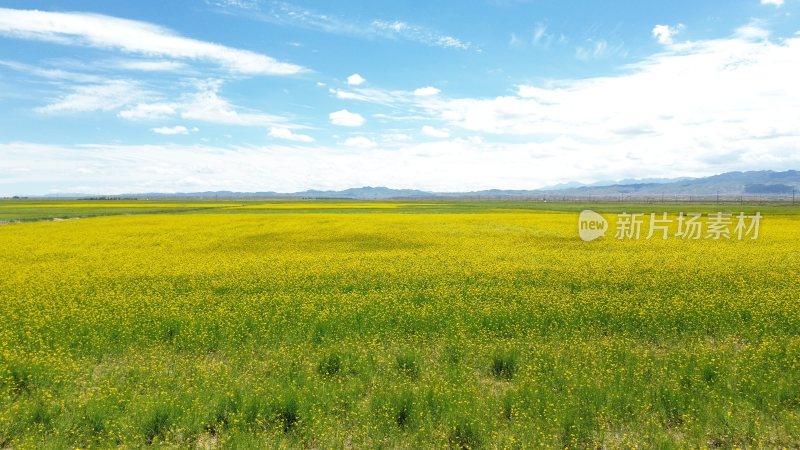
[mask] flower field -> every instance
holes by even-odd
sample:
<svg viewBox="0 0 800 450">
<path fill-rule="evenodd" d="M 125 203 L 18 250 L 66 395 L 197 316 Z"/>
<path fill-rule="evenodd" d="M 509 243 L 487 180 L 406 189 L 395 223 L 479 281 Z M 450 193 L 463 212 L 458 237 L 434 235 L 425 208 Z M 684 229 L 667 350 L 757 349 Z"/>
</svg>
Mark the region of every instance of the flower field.
<svg viewBox="0 0 800 450">
<path fill-rule="evenodd" d="M 186 202 L 136 209 L 136 205 L 98 205 L 99 210 L 128 207 L 125 214 L 56 221 L 25 222 L 0 226 L 0 448 L 140 447 L 150 445 L 185 448 L 597 448 L 800 447 L 800 213 L 791 207 L 722 205 L 604 205 L 598 208 L 611 221 L 618 211 L 760 211 L 764 216 L 758 240 L 617 240 L 611 236 L 588 243 L 577 237 L 577 213 L 584 205 L 507 203 Z M 81 211 L 82 204 L 45 202 L 31 218 L 59 217 L 58 208 Z M 13 220 L 19 204 L 0 202 L 0 216 Z"/>
</svg>

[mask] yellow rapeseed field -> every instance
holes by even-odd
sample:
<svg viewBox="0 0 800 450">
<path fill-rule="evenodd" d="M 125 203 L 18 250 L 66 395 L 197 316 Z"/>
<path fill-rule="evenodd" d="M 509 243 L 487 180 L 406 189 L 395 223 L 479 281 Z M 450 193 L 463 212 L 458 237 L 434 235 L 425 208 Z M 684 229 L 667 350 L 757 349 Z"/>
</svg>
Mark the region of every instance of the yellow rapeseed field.
<svg viewBox="0 0 800 450">
<path fill-rule="evenodd" d="M 587 243 L 577 238 L 577 207 L 471 204 L 250 202 L 186 205 L 179 211 L 0 225 L 0 448 L 138 447 L 158 443 L 176 447 L 306 448 L 533 448 L 799 447 L 800 442 L 800 215 L 790 208 L 767 210 L 757 240 L 616 240 L 611 236 Z M 661 206 L 632 206 L 657 211 Z M 611 222 L 616 210 L 605 208 Z"/>
</svg>

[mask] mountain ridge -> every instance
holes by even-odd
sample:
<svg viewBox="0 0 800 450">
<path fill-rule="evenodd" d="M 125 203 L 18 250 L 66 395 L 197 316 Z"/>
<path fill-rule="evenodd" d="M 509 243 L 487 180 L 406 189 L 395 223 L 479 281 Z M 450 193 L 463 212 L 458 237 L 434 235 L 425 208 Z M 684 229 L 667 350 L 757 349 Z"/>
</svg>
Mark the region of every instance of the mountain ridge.
<svg viewBox="0 0 800 450">
<path fill-rule="evenodd" d="M 164 193 L 158 192 L 109 195 L 74 193 L 51 194 L 35 197 L 58 198 L 94 197 L 113 198 L 256 198 L 295 199 L 313 198 L 326 199 L 400 199 L 492 197 L 505 198 L 544 198 L 556 196 L 583 197 L 615 197 L 624 196 L 633 197 L 682 196 L 790 196 L 800 191 L 800 170 L 777 171 L 762 170 L 727 172 L 706 177 L 663 179 L 626 179 L 602 185 L 575 183 L 567 183 L 536 189 L 492 189 L 462 192 L 439 192 L 414 189 L 399 189 L 382 186 L 365 186 L 340 190 L 308 190 L 291 193 L 283 193 L 271 191 L 242 192 L 228 191 L 211 191 Z"/>
</svg>

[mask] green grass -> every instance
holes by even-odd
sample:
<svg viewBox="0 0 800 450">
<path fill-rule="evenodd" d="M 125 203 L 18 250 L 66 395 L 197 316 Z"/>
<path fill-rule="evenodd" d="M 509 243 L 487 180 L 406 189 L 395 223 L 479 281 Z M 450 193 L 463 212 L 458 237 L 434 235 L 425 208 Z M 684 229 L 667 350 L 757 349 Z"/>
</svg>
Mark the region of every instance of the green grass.
<svg viewBox="0 0 800 450">
<path fill-rule="evenodd" d="M 0 199 L 0 223 L 34 221 L 56 219 L 71 219 L 113 215 L 147 214 L 162 213 L 184 213 L 215 209 L 216 210 L 241 204 L 234 202 L 229 203 L 223 202 L 195 201 L 147 200 L 136 201 L 128 200 L 64 200 L 42 199 L 36 200 Z"/>
<path fill-rule="evenodd" d="M 55 219 L 69 219 L 113 215 L 148 214 L 284 214 L 288 212 L 295 214 L 333 213 L 340 214 L 386 214 L 477 213 L 560 212 L 569 213 L 589 209 L 602 213 L 641 212 L 667 212 L 674 215 L 680 212 L 744 212 L 750 214 L 757 211 L 770 215 L 795 214 L 800 210 L 800 204 L 794 206 L 785 202 L 743 202 L 730 201 L 718 203 L 678 202 L 546 202 L 535 200 L 481 201 L 465 200 L 383 201 L 379 202 L 348 200 L 177 200 L 58 200 L 52 199 L 22 200 L 0 199 L 0 222 L 20 222 Z M 373 209 L 368 206 L 372 203 L 396 206 L 392 208 Z M 287 212 L 284 205 L 296 206 Z M 353 203 L 364 207 L 352 207 Z M 320 210 L 319 205 L 327 206 Z M 342 208 L 334 207 L 341 204 Z"/>
</svg>

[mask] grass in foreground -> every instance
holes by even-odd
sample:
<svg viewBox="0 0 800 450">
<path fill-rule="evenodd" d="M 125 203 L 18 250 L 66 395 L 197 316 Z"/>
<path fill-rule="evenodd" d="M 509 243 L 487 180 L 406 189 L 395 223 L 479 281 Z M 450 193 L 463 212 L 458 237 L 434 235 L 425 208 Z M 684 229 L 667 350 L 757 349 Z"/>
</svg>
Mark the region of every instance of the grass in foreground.
<svg viewBox="0 0 800 450">
<path fill-rule="evenodd" d="M 800 447 L 800 286 L 800 217 L 787 207 L 767 216 L 757 241 L 597 241 L 585 244 L 576 238 L 576 213 L 527 210 L 473 202 L 437 205 L 434 213 L 407 207 L 340 210 L 305 204 L 298 210 L 260 206 L 241 211 L 234 207 L 177 214 L 146 214 L 0 226 L 0 446 L 17 448 L 114 446 L 335 447 L 572 447 Z"/>
</svg>

